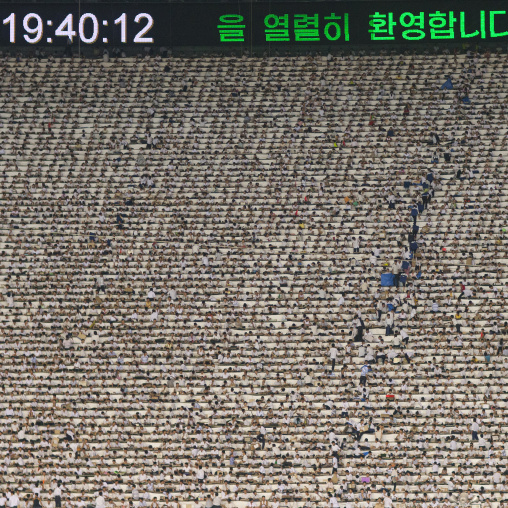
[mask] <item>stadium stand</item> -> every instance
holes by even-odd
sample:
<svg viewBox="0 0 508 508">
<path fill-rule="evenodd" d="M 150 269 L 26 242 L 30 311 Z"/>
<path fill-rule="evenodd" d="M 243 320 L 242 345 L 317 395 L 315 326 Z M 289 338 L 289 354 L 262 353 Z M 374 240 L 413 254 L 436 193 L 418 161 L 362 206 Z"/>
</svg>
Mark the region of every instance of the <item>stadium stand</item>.
<svg viewBox="0 0 508 508">
<path fill-rule="evenodd" d="M 108 507 L 404 507 L 507 506 L 507 320 L 506 153 L 506 52 L 371 54 L 250 57 L 211 56 L 104 59 L 0 57 L 1 203 L 0 237 L 2 302 L 1 307 L 0 506 L 27 507 Z"/>
</svg>

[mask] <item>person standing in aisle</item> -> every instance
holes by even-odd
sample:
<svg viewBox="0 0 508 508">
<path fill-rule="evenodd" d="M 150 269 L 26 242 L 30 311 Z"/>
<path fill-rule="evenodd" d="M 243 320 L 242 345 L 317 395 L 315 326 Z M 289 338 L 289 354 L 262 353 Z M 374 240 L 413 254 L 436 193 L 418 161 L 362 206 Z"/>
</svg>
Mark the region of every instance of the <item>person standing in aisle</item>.
<svg viewBox="0 0 508 508">
<path fill-rule="evenodd" d="M 55 508 L 61 508 L 62 492 L 61 486 L 61 482 L 58 482 L 56 487 L 54 490 L 53 495 L 55 504 Z"/>
</svg>

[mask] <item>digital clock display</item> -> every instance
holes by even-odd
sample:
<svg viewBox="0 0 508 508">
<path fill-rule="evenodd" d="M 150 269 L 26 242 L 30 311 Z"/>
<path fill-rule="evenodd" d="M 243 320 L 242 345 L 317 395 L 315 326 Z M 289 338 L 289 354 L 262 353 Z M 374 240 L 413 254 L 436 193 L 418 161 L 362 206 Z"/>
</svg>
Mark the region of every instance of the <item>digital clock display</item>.
<svg viewBox="0 0 508 508">
<path fill-rule="evenodd" d="M 128 21 L 128 13 L 122 12 L 115 20 L 101 19 L 93 12 L 85 12 L 79 15 L 71 13 L 67 14 L 61 19 L 46 19 L 36 12 L 29 12 L 22 17 L 12 12 L 3 19 L 3 25 L 9 28 L 8 36 L 10 44 L 16 44 L 21 36 L 27 44 L 36 44 L 44 42 L 51 44 L 61 38 L 72 43 L 76 39 L 85 44 L 94 44 L 99 41 L 107 45 L 110 40 L 120 44 L 154 44 L 154 38 L 149 34 L 154 26 L 154 20 L 151 14 L 144 12 L 134 13 L 133 22 L 138 27 L 129 33 L 127 29 Z M 118 32 L 113 35 L 112 30 Z"/>
<path fill-rule="evenodd" d="M 183 46 L 219 48 L 283 47 L 309 45 L 314 46 L 322 45 L 328 48 L 367 45 L 374 47 L 386 44 L 401 44 L 415 46 L 427 44 L 498 44 L 508 37 L 508 9 L 505 0 L 492 0 L 481 2 L 477 0 L 411 0 L 323 1 L 239 2 L 235 0 L 219 1 L 215 3 L 197 3 L 186 1 L 176 3 L 85 3 L 78 4 L 18 3 L 0 4 L 0 47 L 47 45 L 52 46 L 75 44 L 94 46 L 150 45 L 169 48 Z"/>
</svg>

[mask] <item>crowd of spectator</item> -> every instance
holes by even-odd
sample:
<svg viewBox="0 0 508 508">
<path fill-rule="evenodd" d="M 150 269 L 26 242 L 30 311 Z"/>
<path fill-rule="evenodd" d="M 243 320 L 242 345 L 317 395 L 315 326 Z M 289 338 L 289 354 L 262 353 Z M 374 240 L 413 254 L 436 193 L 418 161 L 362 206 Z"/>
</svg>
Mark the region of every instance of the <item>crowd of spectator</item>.
<svg viewBox="0 0 508 508">
<path fill-rule="evenodd" d="M 15 508 L 66 507 L 206 508 L 229 507 L 404 507 L 507 506 L 508 347 L 504 343 L 507 331 L 506 142 L 506 53 L 447 52 L 432 54 L 370 54 L 251 57 L 230 56 L 114 58 L 110 60 L 0 57 L 0 284 L 4 298 L 0 307 L 1 388 L 0 415 L 0 505 Z"/>
</svg>

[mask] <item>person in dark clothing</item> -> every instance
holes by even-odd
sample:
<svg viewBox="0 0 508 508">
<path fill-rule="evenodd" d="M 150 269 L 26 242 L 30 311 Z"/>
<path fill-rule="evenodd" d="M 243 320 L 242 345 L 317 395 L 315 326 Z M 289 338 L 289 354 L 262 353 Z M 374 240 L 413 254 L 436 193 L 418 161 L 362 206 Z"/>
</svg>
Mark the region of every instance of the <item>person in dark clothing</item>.
<svg viewBox="0 0 508 508">
<path fill-rule="evenodd" d="M 354 340 L 355 342 L 359 342 L 363 341 L 363 335 L 365 327 L 365 325 L 362 319 L 360 317 L 359 319 L 360 323 L 359 324 L 357 327 L 356 336 L 355 334 Z"/>
<path fill-rule="evenodd" d="M 426 191 L 422 194 L 422 200 L 424 208 L 424 209 L 428 209 L 427 208 L 429 201 L 429 193 L 430 192 Z"/>
<path fill-rule="evenodd" d="M 410 211 L 412 219 L 413 217 L 414 224 L 416 224 L 418 213 L 418 209 L 416 205 L 413 205 Z"/>
<path fill-rule="evenodd" d="M 38 494 L 35 494 L 33 502 L 32 508 L 42 508 L 42 507 Z"/>
</svg>

